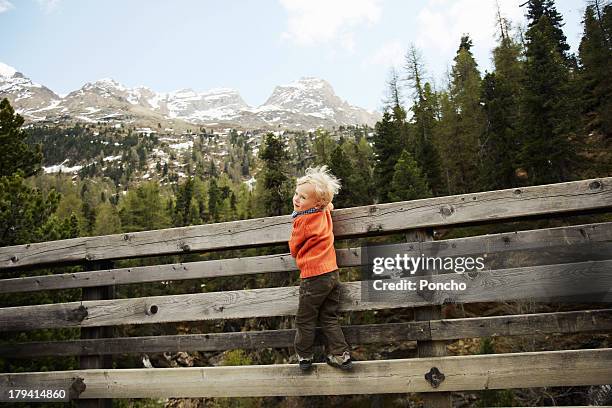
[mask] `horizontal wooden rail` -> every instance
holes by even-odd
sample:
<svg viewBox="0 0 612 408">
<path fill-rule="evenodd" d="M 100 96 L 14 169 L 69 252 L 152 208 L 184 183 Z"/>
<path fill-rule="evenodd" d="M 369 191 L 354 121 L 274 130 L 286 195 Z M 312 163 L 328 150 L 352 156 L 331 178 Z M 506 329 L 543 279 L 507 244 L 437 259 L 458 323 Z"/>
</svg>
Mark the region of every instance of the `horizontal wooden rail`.
<svg viewBox="0 0 612 408">
<path fill-rule="evenodd" d="M 591 310 L 468 318 L 446 319 L 439 320 L 345 326 L 342 329 L 349 344 L 400 343 L 431 340 L 451 340 L 463 338 L 507 336 L 557 333 L 612 332 L 612 309 Z M 294 329 L 241 332 L 152 336 L 24 343 L 0 345 L 0 357 L 27 358 L 45 356 L 100 355 L 192 351 L 215 351 L 233 349 L 292 348 L 295 335 Z M 321 344 L 322 338 L 320 334 L 316 338 L 316 344 Z"/>
<path fill-rule="evenodd" d="M 145 398 L 277 396 L 365 394 L 456 391 L 554 386 L 572 386 L 608 384 L 612 375 L 612 348 L 593 349 L 421 358 L 356 362 L 353 372 L 346 372 L 321 364 L 315 364 L 311 374 L 302 374 L 296 364 L 191 368 L 103 369 L 7 374 L 0 374 L 1 387 L 24 388 L 47 388 L 72 382 L 75 389 L 82 390 L 80 398 Z M 444 379 L 435 387 L 427 381 L 426 376 L 434 366 L 444 375 Z"/>
<path fill-rule="evenodd" d="M 493 222 L 513 218 L 581 211 L 606 210 L 612 208 L 612 177 L 597 179 L 433 198 L 334 210 L 334 232 L 337 239 L 372 234 L 390 233 L 409 229 L 481 222 Z M 286 243 L 290 235 L 291 217 L 287 215 L 222 223 L 140 232 L 37 243 L 0 248 L 0 270 L 28 266 L 172 254 Z"/>
<path fill-rule="evenodd" d="M 294 315 L 297 309 L 298 287 L 279 287 L 258 289 L 111 300 L 88 301 L 30 306 L 9 307 L 0 309 L 0 326 L 5 330 L 26 330 L 42 328 L 83 327 L 189 321 Z M 459 274 L 453 272 L 427 277 L 410 277 L 405 280 L 418 281 L 425 278 L 432 282 L 466 284 L 466 289 L 462 291 L 430 291 L 404 290 L 385 293 L 381 300 L 369 301 L 362 300 L 362 281 L 342 283 L 341 311 L 386 309 L 402 307 L 417 307 L 435 304 L 485 302 L 496 302 L 509 300 L 534 299 L 551 302 L 552 298 L 580 296 L 584 304 L 584 296 L 593 294 L 593 302 L 612 302 L 612 260 L 505 269 Z"/>
<path fill-rule="evenodd" d="M 405 253 L 411 256 L 461 256 L 470 255 L 487 256 L 487 266 L 490 266 L 496 255 L 513 251 L 536 250 L 533 262 L 540 264 L 570 262 L 589 260 L 602 260 L 612 258 L 612 222 L 608 222 L 535 230 L 530 230 L 454 239 L 375 246 L 378 252 Z M 88 287 L 135 283 L 204 278 L 275 272 L 296 271 L 297 267 L 293 258 L 287 253 L 283 254 L 172 264 L 124 268 L 63 274 L 15 278 L 0 280 L 0 293 L 7 293 Z M 361 248 L 336 249 L 339 267 L 351 267 L 363 265 Z M 505 267 L 526 266 L 524 265 L 510 265 L 512 261 L 498 256 L 498 263 Z"/>
</svg>

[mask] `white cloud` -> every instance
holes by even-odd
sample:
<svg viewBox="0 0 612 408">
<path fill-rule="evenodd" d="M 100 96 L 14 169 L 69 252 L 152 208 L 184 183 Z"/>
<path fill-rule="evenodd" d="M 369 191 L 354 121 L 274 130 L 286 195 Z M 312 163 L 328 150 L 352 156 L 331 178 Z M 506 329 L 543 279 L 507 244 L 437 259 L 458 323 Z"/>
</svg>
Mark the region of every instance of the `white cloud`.
<svg viewBox="0 0 612 408">
<path fill-rule="evenodd" d="M 37 0 L 38 3 L 44 12 L 49 13 L 53 12 L 57 7 L 59 4 L 61 0 Z"/>
<path fill-rule="evenodd" d="M 371 25 L 379 21 L 381 15 L 380 0 L 280 0 L 281 5 L 285 8 L 288 14 L 287 30 L 282 33 L 282 38 L 289 40 L 301 46 L 311 46 L 336 42 L 346 49 L 352 51 L 354 47 L 354 29 L 365 24 Z"/>
<path fill-rule="evenodd" d="M 405 48 L 399 40 L 394 40 L 385 44 L 377 51 L 372 55 L 368 61 L 370 64 L 377 65 L 382 65 L 388 67 L 394 66 L 394 67 L 398 68 L 402 66 L 404 61 L 405 52 L 406 52 Z"/>
<path fill-rule="evenodd" d="M 496 1 L 492 0 L 428 0 L 417 16 L 417 31 L 416 46 L 428 54 L 436 53 L 446 61 L 452 61 L 458 48 L 461 36 L 465 34 L 469 34 L 474 46 L 472 50 L 477 60 L 480 65 L 489 66 L 490 51 L 495 47 L 497 30 L 496 17 Z M 523 20 L 524 9 L 519 7 L 523 0 L 499 0 L 502 16 L 514 22 L 518 22 Z"/>
<path fill-rule="evenodd" d="M 2 13 L 10 10 L 14 8 L 13 4 L 8 0 L 0 0 L 0 13 Z"/>
</svg>

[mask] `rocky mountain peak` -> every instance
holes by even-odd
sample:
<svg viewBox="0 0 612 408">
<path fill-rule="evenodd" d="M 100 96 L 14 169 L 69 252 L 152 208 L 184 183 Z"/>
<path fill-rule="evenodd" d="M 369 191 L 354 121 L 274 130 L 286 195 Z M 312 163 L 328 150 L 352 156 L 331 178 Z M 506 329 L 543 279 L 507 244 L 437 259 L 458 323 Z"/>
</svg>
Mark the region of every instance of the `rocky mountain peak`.
<svg viewBox="0 0 612 408">
<path fill-rule="evenodd" d="M 332 100 L 336 103 L 340 100 L 336 96 L 332 87 L 327 81 L 321 79 L 310 77 L 305 77 L 286 85 L 277 86 L 264 105 L 271 105 L 293 109 L 307 108 L 321 105 L 322 102 Z"/>
<path fill-rule="evenodd" d="M 298 122 L 306 123 L 308 127 L 325 127 L 343 125 L 362 124 L 366 123 L 372 125 L 379 119 L 379 115 L 351 105 L 337 96 L 332 87 L 328 82 L 322 79 L 311 77 L 304 77 L 287 85 L 277 86 L 264 105 L 258 109 L 267 112 L 267 118 L 273 117 L 273 112 L 280 113 L 280 117 L 286 117 L 290 113 L 299 113 L 303 116 Z"/>
<path fill-rule="evenodd" d="M 14 106 L 17 113 L 36 112 L 43 110 L 49 106 L 57 106 L 59 98 L 60 97 L 47 88 L 39 84 L 32 81 L 14 68 L 6 64 L 0 62 L 0 99 L 7 97 Z"/>
<path fill-rule="evenodd" d="M 85 84 L 83 88 L 93 88 L 110 89 L 114 89 L 118 90 L 123 91 L 127 90 L 127 88 L 111 78 L 103 78 L 93 82 L 89 82 Z"/>
</svg>

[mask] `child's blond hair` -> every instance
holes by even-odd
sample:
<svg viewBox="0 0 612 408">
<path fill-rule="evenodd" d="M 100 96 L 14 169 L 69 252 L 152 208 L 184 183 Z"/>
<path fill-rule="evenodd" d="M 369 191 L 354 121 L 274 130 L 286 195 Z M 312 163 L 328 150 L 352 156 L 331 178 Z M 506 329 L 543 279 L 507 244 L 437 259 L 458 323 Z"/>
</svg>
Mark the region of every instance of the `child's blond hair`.
<svg viewBox="0 0 612 408">
<path fill-rule="evenodd" d="M 311 183 L 314 187 L 315 193 L 321 202 L 323 207 L 327 206 L 338 192 L 341 187 L 339 179 L 329 172 L 328 166 L 324 165 L 323 166 L 311 168 L 312 167 L 306 168 L 305 175 L 297 179 L 297 186 L 307 183 Z"/>
</svg>

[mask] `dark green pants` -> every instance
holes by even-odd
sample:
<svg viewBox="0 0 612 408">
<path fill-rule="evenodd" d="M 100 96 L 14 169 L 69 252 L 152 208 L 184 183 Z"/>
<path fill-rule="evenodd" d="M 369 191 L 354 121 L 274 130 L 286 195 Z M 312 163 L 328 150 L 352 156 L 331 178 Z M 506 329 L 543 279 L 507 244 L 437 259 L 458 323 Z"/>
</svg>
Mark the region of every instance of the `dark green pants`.
<svg viewBox="0 0 612 408">
<path fill-rule="evenodd" d="M 315 330 L 317 319 L 320 321 L 321 327 L 326 340 L 326 349 L 328 354 L 340 355 L 349 349 L 338 321 L 338 313 L 340 297 L 339 272 L 335 271 L 303 279 L 300 281 L 298 311 L 296 317 L 296 334 L 294 342 L 295 351 L 302 358 L 313 358 L 313 345 L 315 337 Z"/>
</svg>

